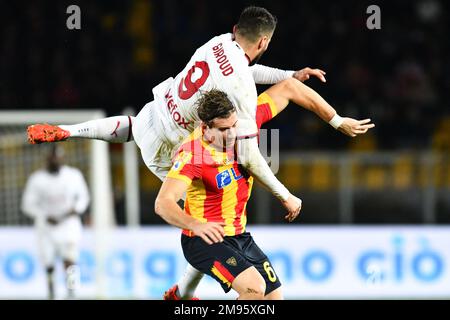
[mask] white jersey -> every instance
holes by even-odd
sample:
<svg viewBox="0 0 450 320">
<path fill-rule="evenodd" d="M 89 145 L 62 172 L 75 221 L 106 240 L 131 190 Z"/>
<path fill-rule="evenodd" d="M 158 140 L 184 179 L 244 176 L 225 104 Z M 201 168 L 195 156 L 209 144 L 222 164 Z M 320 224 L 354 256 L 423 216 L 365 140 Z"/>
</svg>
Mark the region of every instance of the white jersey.
<svg viewBox="0 0 450 320">
<path fill-rule="evenodd" d="M 46 170 L 38 170 L 29 177 L 23 196 L 22 203 L 22 210 L 29 216 L 36 219 L 40 219 L 50 217 L 57 219 L 67 214 L 73 210 L 81 215 L 86 210 L 89 203 L 89 195 L 86 183 L 81 172 L 75 168 L 67 166 L 62 166 L 57 174 L 52 174 Z"/>
<path fill-rule="evenodd" d="M 141 150 L 143 159 L 149 169 L 158 177 L 163 180 L 170 169 L 174 152 L 184 139 L 188 135 L 200 124 L 196 104 L 202 93 L 215 89 L 225 92 L 237 110 L 237 136 L 251 136 L 257 134 L 256 116 L 257 100 L 256 83 L 263 84 L 277 83 L 292 76 L 294 72 L 259 65 L 249 66 L 249 59 L 245 52 L 233 38 L 232 34 L 228 33 L 215 37 L 196 50 L 186 67 L 174 78 L 169 78 L 153 88 L 154 100 L 146 104 L 136 117 L 133 126 L 133 138 Z M 253 168 L 262 168 L 257 172 L 253 172 L 261 181 L 265 181 L 270 190 L 276 190 L 273 186 L 278 183 L 267 165 L 257 149 L 258 155 L 253 156 Z M 269 182 L 264 180 L 266 176 L 273 179 Z"/>
<path fill-rule="evenodd" d="M 255 83 L 248 59 L 244 51 L 232 38 L 232 34 L 228 33 L 215 37 L 196 50 L 186 67 L 174 79 L 170 78 L 153 89 L 155 100 L 165 110 L 159 110 L 165 120 L 175 123 L 180 135 L 184 137 L 195 128 L 200 120 L 198 116 L 195 103 L 202 93 L 215 89 L 225 92 L 236 108 L 239 119 L 255 120 L 257 101 L 257 92 Z M 256 134 L 256 125 L 251 129 Z"/>
</svg>

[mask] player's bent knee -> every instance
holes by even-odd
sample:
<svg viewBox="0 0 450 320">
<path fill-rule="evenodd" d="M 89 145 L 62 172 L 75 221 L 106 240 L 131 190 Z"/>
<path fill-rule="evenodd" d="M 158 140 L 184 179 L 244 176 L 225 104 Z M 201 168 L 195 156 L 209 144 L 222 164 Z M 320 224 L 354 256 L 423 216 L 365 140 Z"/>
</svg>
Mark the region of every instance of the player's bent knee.
<svg viewBox="0 0 450 320">
<path fill-rule="evenodd" d="M 288 78 L 278 83 L 266 91 L 271 97 L 275 102 L 279 109 L 281 107 L 285 104 L 287 105 L 289 101 L 295 98 L 297 93 L 300 81 L 294 78 Z"/>
<path fill-rule="evenodd" d="M 288 93 L 290 93 L 294 92 L 299 85 L 300 81 L 294 78 L 289 78 L 284 80 L 280 83 L 283 85 L 283 89 Z"/>
</svg>

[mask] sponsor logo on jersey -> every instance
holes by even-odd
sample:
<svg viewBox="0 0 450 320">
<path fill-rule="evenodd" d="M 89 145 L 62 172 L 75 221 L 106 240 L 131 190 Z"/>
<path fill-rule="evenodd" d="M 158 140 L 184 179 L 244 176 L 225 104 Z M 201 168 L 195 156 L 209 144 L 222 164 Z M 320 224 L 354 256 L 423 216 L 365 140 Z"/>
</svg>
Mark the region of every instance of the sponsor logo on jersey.
<svg viewBox="0 0 450 320">
<path fill-rule="evenodd" d="M 216 175 L 216 181 L 218 189 L 221 189 L 231 184 L 232 181 L 230 173 L 226 170 Z"/>
<path fill-rule="evenodd" d="M 170 89 L 165 96 L 166 102 L 167 107 L 172 118 L 179 126 L 183 126 L 186 130 L 190 124 L 190 122 L 188 121 L 183 117 L 181 115 L 177 110 L 178 106 L 175 102 L 171 93 Z"/>
<path fill-rule="evenodd" d="M 221 189 L 231 184 L 232 180 L 236 181 L 242 178 L 244 176 L 240 175 L 238 176 L 235 171 L 234 168 L 232 168 L 221 172 L 216 175 L 216 182 L 218 189 Z"/>
</svg>

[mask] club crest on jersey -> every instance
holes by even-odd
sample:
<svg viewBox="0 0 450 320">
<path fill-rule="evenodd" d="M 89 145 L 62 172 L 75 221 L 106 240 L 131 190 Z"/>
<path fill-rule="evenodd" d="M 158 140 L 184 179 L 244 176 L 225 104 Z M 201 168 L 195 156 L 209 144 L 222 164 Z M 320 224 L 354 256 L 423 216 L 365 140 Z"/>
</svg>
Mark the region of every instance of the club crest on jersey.
<svg viewBox="0 0 450 320">
<path fill-rule="evenodd" d="M 218 189 L 221 189 L 231 184 L 233 180 L 237 180 L 236 181 L 242 178 L 244 176 L 240 175 L 238 176 L 235 171 L 234 168 L 230 168 L 217 174 L 216 177 L 216 182 Z"/>
<path fill-rule="evenodd" d="M 182 152 L 178 154 L 172 167 L 172 170 L 179 171 L 192 157 L 192 153 L 190 152 L 186 152 L 182 151 Z"/>
</svg>

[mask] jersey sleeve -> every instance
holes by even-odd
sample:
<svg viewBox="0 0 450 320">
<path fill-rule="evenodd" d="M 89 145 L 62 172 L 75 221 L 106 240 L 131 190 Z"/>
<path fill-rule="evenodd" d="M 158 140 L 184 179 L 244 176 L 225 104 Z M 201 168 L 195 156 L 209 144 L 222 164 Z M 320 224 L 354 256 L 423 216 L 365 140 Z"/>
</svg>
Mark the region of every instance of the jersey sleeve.
<svg viewBox="0 0 450 320">
<path fill-rule="evenodd" d="M 260 84 L 274 84 L 289 78 L 293 76 L 294 72 L 291 70 L 287 71 L 276 68 L 269 67 L 262 65 L 256 64 L 252 66 L 251 65 L 250 69 L 252 73 L 255 83 Z"/>
<path fill-rule="evenodd" d="M 175 158 L 174 163 L 166 177 L 174 178 L 183 181 L 190 185 L 192 182 L 192 180 L 201 178 L 201 162 L 194 160 L 198 158 L 193 156 L 192 152 L 182 150 L 184 151 L 179 152 Z"/>
<path fill-rule="evenodd" d="M 273 118 L 278 114 L 277 109 L 275 103 L 272 99 L 268 94 L 265 92 L 258 96 L 258 101 L 256 113 L 256 121 L 258 128 L 258 129 L 265 123 L 269 121 Z"/>
</svg>

